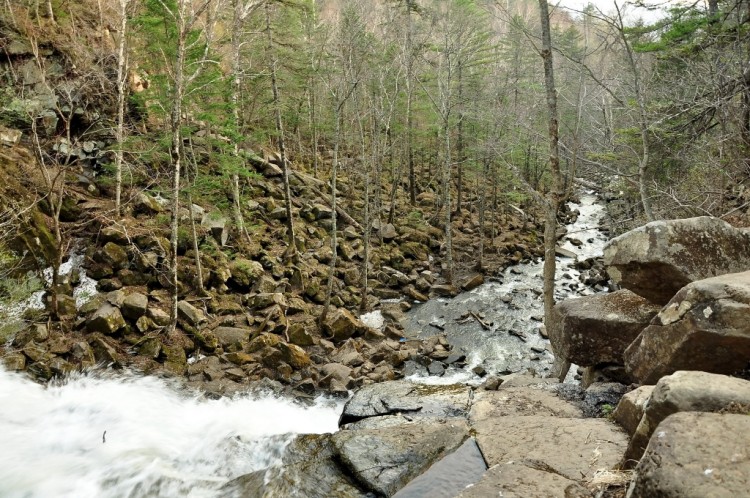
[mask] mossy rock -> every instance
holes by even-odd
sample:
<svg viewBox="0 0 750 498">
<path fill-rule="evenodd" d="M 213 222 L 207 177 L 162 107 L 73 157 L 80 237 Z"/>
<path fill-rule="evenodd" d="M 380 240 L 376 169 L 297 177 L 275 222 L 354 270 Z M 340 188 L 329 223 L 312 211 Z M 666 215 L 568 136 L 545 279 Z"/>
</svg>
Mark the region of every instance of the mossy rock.
<svg viewBox="0 0 750 498">
<path fill-rule="evenodd" d="M 102 249 L 102 258 L 104 262 L 111 265 L 115 269 L 120 269 L 125 268 L 128 264 L 128 255 L 126 250 L 121 246 L 113 242 L 107 242 Z"/>
<path fill-rule="evenodd" d="M 248 289 L 266 272 L 260 262 L 241 258 L 231 261 L 229 268 L 232 276 L 230 282 L 239 288 Z"/>
<path fill-rule="evenodd" d="M 51 264 L 57 260 L 58 249 L 55 239 L 48 227 L 42 213 L 38 208 L 34 207 L 29 212 L 28 218 L 25 220 L 19 233 L 20 243 L 10 245 L 15 249 L 19 249 L 19 253 L 27 250 L 37 257 L 41 256 L 47 264 Z"/>
<path fill-rule="evenodd" d="M 408 241 L 400 245 L 401 252 L 405 255 L 403 256 L 419 261 L 427 261 L 429 257 L 430 253 L 428 247 L 418 242 Z"/>
<path fill-rule="evenodd" d="M 185 351 L 182 347 L 174 345 L 162 345 L 161 350 L 164 357 L 164 366 L 165 370 L 179 376 L 185 375 L 187 368 L 187 357 Z"/>
</svg>

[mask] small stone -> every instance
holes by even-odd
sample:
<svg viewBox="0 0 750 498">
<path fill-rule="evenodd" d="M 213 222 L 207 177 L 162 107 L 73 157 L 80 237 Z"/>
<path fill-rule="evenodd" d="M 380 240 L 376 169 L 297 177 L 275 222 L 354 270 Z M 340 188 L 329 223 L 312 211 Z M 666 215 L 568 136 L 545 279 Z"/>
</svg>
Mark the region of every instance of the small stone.
<svg viewBox="0 0 750 498">
<path fill-rule="evenodd" d="M 464 282 L 461 287 L 465 291 L 469 291 L 474 289 L 478 287 L 484 283 L 484 278 L 482 274 L 478 274 L 471 277 Z"/>
<path fill-rule="evenodd" d="M 161 204 L 154 198 L 150 196 L 143 192 L 140 192 L 134 199 L 134 213 L 154 214 L 162 212 L 163 208 Z"/>
<path fill-rule="evenodd" d="M 147 311 L 147 315 L 157 326 L 161 327 L 168 326 L 171 321 L 170 315 L 166 312 L 158 308 L 151 307 Z"/>
<path fill-rule="evenodd" d="M 501 378 L 493 375 L 486 378 L 486 379 L 482 385 L 482 389 L 490 391 L 497 391 L 502 384 L 504 380 Z"/>
<path fill-rule="evenodd" d="M 242 369 L 238 368 L 230 368 L 226 370 L 225 369 L 224 373 L 228 378 L 236 382 L 242 382 L 245 378 L 245 373 Z"/>
<path fill-rule="evenodd" d="M 487 373 L 486 369 L 480 365 L 479 365 L 472 368 L 472 372 L 478 376 L 483 377 L 488 374 Z"/>
<path fill-rule="evenodd" d="M 142 316 L 136 320 L 136 328 L 139 332 L 144 333 L 153 328 L 154 324 L 151 319 L 146 316 Z"/>
<path fill-rule="evenodd" d="M 26 358 L 23 354 L 19 353 L 10 353 L 2 356 L 2 361 L 4 365 L 6 370 L 11 371 L 23 371 L 26 366 Z"/>
<path fill-rule="evenodd" d="M 126 323 L 119 309 L 108 303 L 104 303 L 87 321 L 87 330 L 90 332 L 99 332 L 110 335 L 125 327 Z"/>
<path fill-rule="evenodd" d="M 257 359 L 251 355 L 247 353 L 241 352 L 232 352 L 225 355 L 226 360 L 236 365 L 244 365 L 250 363 L 254 363 Z"/>
<path fill-rule="evenodd" d="M 441 376 L 445 373 L 445 364 L 439 361 L 432 361 L 428 367 L 428 371 L 430 375 Z"/>
<path fill-rule="evenodd" d="M 96 362 L 109 366 L 122 366 L 123 363 L 119 354 L 116 350 L 101 337 L 97 337 L 92 341 L 91 346 Z"/>
<path fill-rule="evenodd" d="M 123 301 L 121 310 L 123 315 L 127 318 L 133 320 L 137 320 L 146 313 L 148 306 L 148 297 L 138 292 L 135 292 L 128 295 Z"/>
<path fill-rule="evenodd" d="M 143 356 L 148 357 L 155 360 L 160 356 L 161 350 L 162 345 L 160 340 L 156 337 L 152 337 L 146 339 L 139 344 L 138 349 L 138 353 Z"/>
<path fill-rule="evenodd" d="M 197 327 L 198 326 L 207 320 L 207 319 L 204 313 L 186 301 L 179 301 L 177 307 L 178 314 L 178 318 L 185 320 L 189 325 Z"/>
<path fill-rule="evenodd" d="M 94 364 L 96 361 L 93 350 L 87 342 L 83 341 L 79 341 L 74 344 L 71 349 L 71 354 L 73 358 L 77 360 L 83 364 Z"/>
</svg>

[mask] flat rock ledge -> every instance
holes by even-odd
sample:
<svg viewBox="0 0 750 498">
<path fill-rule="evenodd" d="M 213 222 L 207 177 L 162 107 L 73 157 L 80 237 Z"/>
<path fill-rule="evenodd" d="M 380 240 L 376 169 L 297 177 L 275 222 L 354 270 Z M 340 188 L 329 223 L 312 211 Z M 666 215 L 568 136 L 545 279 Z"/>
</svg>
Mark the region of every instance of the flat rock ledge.
<svg viewBox="0 0 750 498">
<path fill-rule="evenodd" d="M 462 385 L 423 385 L 404 380 L 369 385 L 358 390 L 344 408 L 340 422 L 342 429 L 334 434 L 295 437 L 283 457 L 284 469 L 273 468 L 240 477 L 228 485 L 226 493 L 236 495 L 321 497 L 336 496 L 377 497 L 450 496 L 473 497 L 496 496 L 538 497 L 565 496 L 566 488 L 587 483 L 599 471 L 612 469 L 623 457 L 628 441 L 626 433 L 607 419 L 585 418 L 579 407 L 557 395 L 554 389 L 546 384 L 501 388 L 495 391 L 478 390 Z M 456 470 L 450 458 L 462 460 L 467 470 L 449 479 L 462 482 L 462 487 L 447 494 L 446 469 Z M 467 448 L 474 448 L 475 459 L 466 457 Z"/>
</svg>

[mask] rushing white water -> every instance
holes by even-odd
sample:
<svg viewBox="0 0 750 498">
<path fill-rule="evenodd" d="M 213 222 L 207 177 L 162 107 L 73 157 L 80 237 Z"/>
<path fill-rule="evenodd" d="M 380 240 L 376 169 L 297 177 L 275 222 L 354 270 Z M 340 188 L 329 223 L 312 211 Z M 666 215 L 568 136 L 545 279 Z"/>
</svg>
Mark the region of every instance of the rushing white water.
<svg viewBox="0 0 750 498">
<path fill-rule="evenodd" d="M 427 337 L 443 330 L 449 342 L 467 352 L 467 367 L 461 370 L 449 369 L 444 377 L 414 376 L 413 380 L 428 383 L 449 383 L 458 382 L 470 384 L 481 383 L 482 379 L 471 372 L 474 367 L 481 365 L 490 373 L 524 372 L 528 367 L 542 375 L 548 374 L 554 359 L 549 347 L 549 342 L 538 333 L 542 323 L 543 311 L 542 289 L 543 285 L 543 259 L 509 267 L 504 271 L 500 282 L 491 281 L 453 298 L 439 298 L 420 305 L 407 314 L 406 336 Z M 580 282 L 580 271 L 575 268 L 575 261 L 601 256 L 607 238 L 598 228 L 605 210 L 593 192 L 585 192 L 579 202 L 570 206 L 580 212 L 577 220 L 566 227 L 567 231 L 562 247 L 576 254 L 577 259 L 557 257 L 555 297 L 557 301 L 573 297 L 589 295 L 602 290 L 589 287 Z M 485 330 L 466 314 L 471 311 L 484 318 L 490 330 Z M 575 246 L 569 239 L 576 239 L 581 242 Z"/>
<path fill-rule="evenodd" d="M 256 397 L 248 395 L 228 399 L 208 400 L 187 394 L 161 379 L 131 375 L 76 375 L 57 385 L 41 386 L 21 376 L 0 370 L 0 495 L 4 498 L 209 497 L 222 496 L 220 487 L 229 480 L 244 474 L 279 464 L 282 452 L 295 433 L 335 432 L 343 403 L 321 399 L 312 406 L 303 406 L 291 400 L 268 395 Z"/>
</svg>

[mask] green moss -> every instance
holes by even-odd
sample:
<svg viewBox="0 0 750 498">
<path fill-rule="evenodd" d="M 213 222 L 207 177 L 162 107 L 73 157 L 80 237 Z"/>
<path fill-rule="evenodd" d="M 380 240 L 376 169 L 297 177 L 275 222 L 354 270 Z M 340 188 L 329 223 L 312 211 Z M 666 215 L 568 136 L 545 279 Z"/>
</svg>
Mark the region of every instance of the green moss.
<svg viewBox="0 0 750 498">
<path fill-rule="evenodd" d="M 24 246 L 23 249 L 29 250 L 35 257 L 42 258 L 46 263 L 51 264 L 57 260 L 57 244 L 53 235 L 47 226 L 43 215 L 37 208 L 33 208 L 30 212 L 29 216 L 24 222 L 19 237 Z"/>
</svg>

